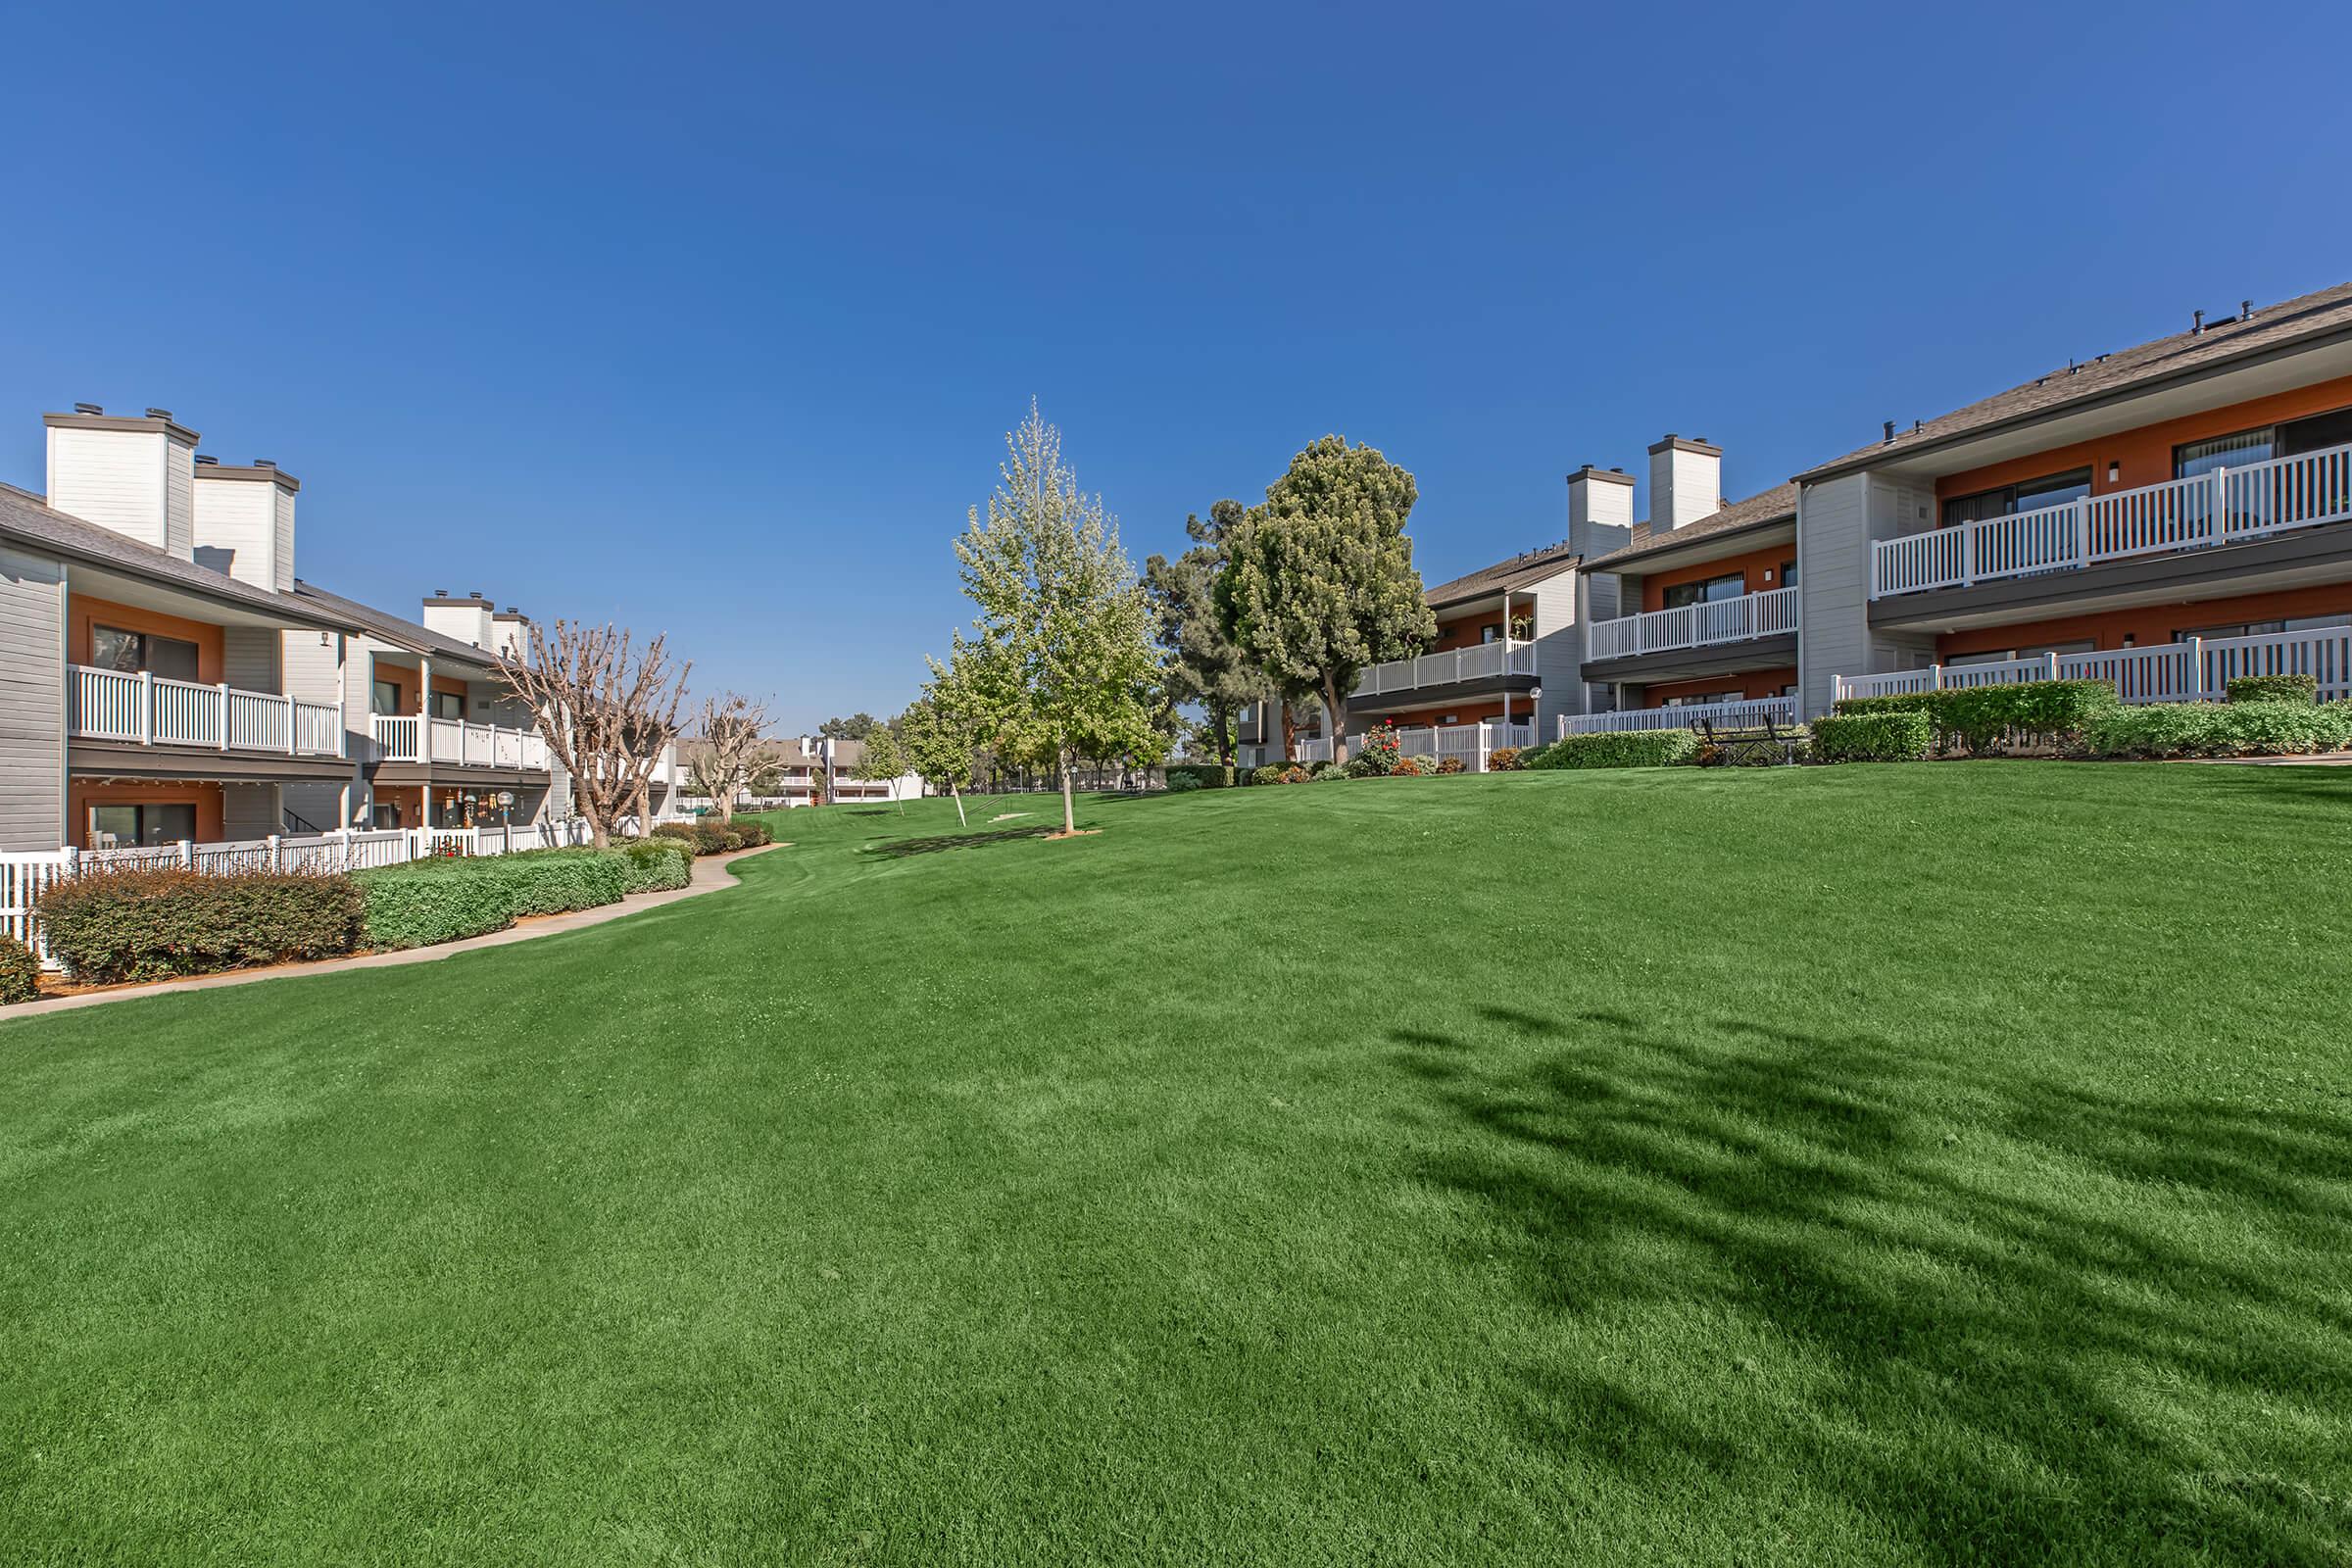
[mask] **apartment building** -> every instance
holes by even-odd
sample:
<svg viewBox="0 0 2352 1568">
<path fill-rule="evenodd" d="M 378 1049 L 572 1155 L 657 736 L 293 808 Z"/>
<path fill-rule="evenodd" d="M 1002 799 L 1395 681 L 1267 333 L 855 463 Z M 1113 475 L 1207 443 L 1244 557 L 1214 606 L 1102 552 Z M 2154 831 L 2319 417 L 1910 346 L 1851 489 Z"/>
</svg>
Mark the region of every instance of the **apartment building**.
<svg viewBox="0 0 2352 1568">
<path fill-rule="evenodd" d="M 739 803 L 746 806 L 793 808 L 837 802 L 886 801 L 919 799 L 925 790 L 920 776 L 910 773 L 890 779 L 866 781 L 853 776 L 864 758 L 862 742 L 830 737 L 803 735 L 763 745 L 753 785 Z M 689 739 L 680 765 L 681 788 L 695 801 L 703 799 L 693 787 L 694 760 L 703 753 L 703 743 Z"/>
<path fill-rule="evenodd" d="M 1796 476 L 1801 696 L 1807 713 L 1824 711 L 1841 695 L 2055 676 L 2113 679 L 2128 702 L 2218 696 L 2232 673 L 2313 672 L 2328 696 L 2352 695 L 2346 629 L 2352 615 L 2352 283 L 2210 321 L 2197 312 L 2183 332 L 2078 361 L 1936 418 L 1885 426 L 1877 440 Z"/>
<path fill-rule="evenodd" d="M 351 826 L 460 826 L 531 822 L 568 811 L 568 789 L 524 710 L 496 679 L 496 648 L 527 634 L 520 614 L 436 594 L 419 623 L 388 614 L 299 580 L 293 570 L 299 480 L 267 461 L 229 466 L 199 453 L 200 436 L 159 408 L 128 417 L 80 404 L 72 413 L 46 415 L 47 494 L 0 486 L 0 851 L 29 851 L 253 840 Z M 675 765 L 668 752 L 658 774 L 656 811 L 667 806 Z"/>
</svg>

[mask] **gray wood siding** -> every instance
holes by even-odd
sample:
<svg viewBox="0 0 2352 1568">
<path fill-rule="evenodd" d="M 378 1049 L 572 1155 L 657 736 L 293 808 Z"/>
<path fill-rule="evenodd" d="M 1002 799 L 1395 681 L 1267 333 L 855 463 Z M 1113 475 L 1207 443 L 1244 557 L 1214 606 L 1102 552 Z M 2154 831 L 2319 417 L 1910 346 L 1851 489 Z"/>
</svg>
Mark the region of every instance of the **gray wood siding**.
<svg viewBox="0 0 2352 1568">
<path fill-rule="evenodd" d="M 278 658 L 281 633 L 273 628 L 227 626 L 223 628 L 223 680 L 231 687 L 248 691 L 268 693 L 278 691 Z"/>
<path fill-rule="evenodd" d="M 1830 710 L 1836 674 L 1862 672 L 1868 660 L 1869 504 L 1870 475 L 1860 472 L 1801 488 L 1798 502 L 1799 604 L 1800 609 L 1799 690 L 1804 716 L 1811 717 Z"/>
<path fill-rule="evenodd" d="M 1534 628 L 1537 651 L 1537 677 L 1543 693 L 1536 706 L 1536 744 L 1545 744 L 1555 737 L 1558 714 L 1584 711 L 1584 691 L 1580 669 L 1585 642 L 1584 626 L 1578 612 L 1580 571 L 1573 567 L 1534 584 L 1528 591 L 1535 599 Z"/>
<path fill-rule="evenodd" d="M 224 838 L 232 842 L 260 839 L 283 832 L 277 784 L 270 782 L 227 782 L 222 785 Z"/>
<path fill-rule="evenodd" d="M 62 564 L 53 560 L 0 547 L 0 851 L 57 850 L 64 826 L 65 716 L 65 618 Z"/>
</svg>

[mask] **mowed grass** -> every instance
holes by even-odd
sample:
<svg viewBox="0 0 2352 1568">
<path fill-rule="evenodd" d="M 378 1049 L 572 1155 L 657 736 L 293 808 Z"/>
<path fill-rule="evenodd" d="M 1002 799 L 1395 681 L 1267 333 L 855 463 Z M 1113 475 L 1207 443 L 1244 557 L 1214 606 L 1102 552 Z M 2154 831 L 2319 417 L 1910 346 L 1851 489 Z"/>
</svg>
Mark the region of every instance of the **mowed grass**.
<svg viewBox="0 0 2352 1568">
<path fill-rule="evenodd" d="M 150 1000 L 0 1026 L 0 1560 L 142 1562 L 653 1563 L 2303 1562 L 2352 1561 L 2352 771 L 2008 764 L 1401 780 L 1087 804 L 1088 838 L 1043 841 L 1053 801 L 978 801 L 966 831 L 946 804 L 792 813 L 736 889 L 581 933 L 423 965 Z"/>
</svg>

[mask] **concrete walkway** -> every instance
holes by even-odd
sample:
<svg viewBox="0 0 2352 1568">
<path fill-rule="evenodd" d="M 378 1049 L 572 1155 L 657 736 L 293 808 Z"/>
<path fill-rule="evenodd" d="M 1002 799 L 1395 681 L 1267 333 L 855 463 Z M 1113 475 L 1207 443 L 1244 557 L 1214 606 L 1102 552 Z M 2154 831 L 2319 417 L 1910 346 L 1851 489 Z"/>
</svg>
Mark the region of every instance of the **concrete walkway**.
<svg viewBox="0 0 2352 1568">
<path fill-rule="evenodd" d="M 738 859 L 791 847 L 787 842 L 712 857 L 693 859 L 689 887 L 628 897 L 619 903 L 557 915 L 532 918 L 501 931 L 437 946 L 316 961 L 248 968 L 148 984 L 127 984 L 0 1008 L 0 1023 L 116 1002 L 181 992 L 250 984 L 262 981 L 436 961 L 454 955 L 495 948 L 590 927 L 737 885 L 729 866 Z"/>
</svg>

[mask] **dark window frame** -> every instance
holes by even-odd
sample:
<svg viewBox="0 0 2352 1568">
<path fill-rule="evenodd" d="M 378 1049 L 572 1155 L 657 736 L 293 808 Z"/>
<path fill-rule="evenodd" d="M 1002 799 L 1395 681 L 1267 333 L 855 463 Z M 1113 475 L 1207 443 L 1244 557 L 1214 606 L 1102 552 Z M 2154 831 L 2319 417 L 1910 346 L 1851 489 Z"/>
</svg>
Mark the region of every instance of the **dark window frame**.
<svg viewBox="0 0 2352 1568">
<path fill-rule="evenodd" d="M 2020 507 L 2020 497 L 2044 494 L 2081 487 L 2083 494 L 2091 494 L 2093 470 L 2088 465 L 1944 499 L 1939 506 L 1940 524 L 1946 527 L 2007 515 L 2061 503 L 2038 501 L 2034 507 Z M 1971 509 L 1972 504 L 1998 501 L 1998 510 Z"/>
<path fill-rule="evenodd" d="M 148 672 L 164 678 L 199 683 L 201 676 L 201 647 L 194 641 L 97 622 L 92 623 L 92 662 L 99 667 L 124 672 Z M 155 656 L 159 645 L 185 652 L 185 675 L 168 674 L 155 670 Z M 126 668 L 118 658 L 111 663 L 103 660 L 99 652 L 100 640 L 107 636 L 129 642 L 132 662 Z"/>
</svg>

